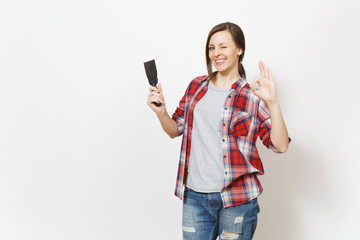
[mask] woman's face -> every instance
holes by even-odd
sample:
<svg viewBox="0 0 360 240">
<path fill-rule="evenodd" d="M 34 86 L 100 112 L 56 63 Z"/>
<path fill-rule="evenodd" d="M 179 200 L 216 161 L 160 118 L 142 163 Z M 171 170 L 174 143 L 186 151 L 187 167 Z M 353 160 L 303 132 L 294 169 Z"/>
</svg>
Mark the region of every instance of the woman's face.
<svg viewBox="0 0 360 240">
<path fill-rule="evenodd" d="M 242 52 L 240 48 L 236 46 L 229 31 L 227 30 L 217 32 L 211 36 L 209 43 L 208 49 L 209 53 L 209 57 L 212 63 L 215 67 L 218 72 L 224 73 L 228 73 L 234 70 L 238 71 L 238 59 Z"/>
</svg>

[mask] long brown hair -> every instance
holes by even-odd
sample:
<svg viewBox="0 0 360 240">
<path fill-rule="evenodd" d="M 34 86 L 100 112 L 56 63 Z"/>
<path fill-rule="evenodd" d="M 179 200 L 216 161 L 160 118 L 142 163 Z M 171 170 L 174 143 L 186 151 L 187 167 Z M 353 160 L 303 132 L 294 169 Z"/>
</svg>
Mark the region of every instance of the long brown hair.
<svg viewBox="0 0 360 240">
<path fill-rule="evenodd" d="M 211 36 L 217 32 L 227 30 L 229 31 L 236 46 L 242 49 L 242 53 L 239 57 L 238 64 L 238 68 L 240 76 L 246 78 L 246 73 L 244 68 L 242 64 L 242 61 L 244 57 L 245 51 L 245 38 L 243 32 L 239 26 L 233 23 L 229 22 L 225 22 L 217 25 L 210 30 L 212 31 L 209 32 L 206 44 L 206 61 L 208 74 L 210 78 L 214 77 L 214 74 L 212 70 L 212 65 L 211 61 L 209 57 L 209 43 Z"/>
</svg>

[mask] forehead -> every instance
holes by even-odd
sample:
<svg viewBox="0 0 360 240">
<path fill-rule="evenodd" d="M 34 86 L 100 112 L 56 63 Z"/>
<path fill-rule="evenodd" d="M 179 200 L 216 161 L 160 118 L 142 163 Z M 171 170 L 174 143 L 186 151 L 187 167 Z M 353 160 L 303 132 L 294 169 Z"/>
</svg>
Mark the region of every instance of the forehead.
<svg viewBox="0 0 360 240">
<path fill-rule="evenodd" d="M 224 31 L 220 31 L 213 34 L 210 39 L 209 44 L 216 45 L 223 43 L 233 43 L 233 40 L 231 34 L 228 30 L 222 30 Z"/>
</svg>

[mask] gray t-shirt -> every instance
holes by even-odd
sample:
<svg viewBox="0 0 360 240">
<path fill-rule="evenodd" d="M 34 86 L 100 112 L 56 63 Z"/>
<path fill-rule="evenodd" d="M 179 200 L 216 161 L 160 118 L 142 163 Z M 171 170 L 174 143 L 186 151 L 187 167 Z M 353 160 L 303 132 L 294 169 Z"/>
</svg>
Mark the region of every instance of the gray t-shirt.
<svg viewBox="0 0 360 240">
<path fill-rule="evenodd" d="M 186 184 L 187 187 L 199 192 L 221 192 L 223 180 L 224 180 L 224 171 L 222 143 L 221 122 L 221 116 L 224 106 L 226 98 L 230 94 L 230 89 L 218 88 L 213 85 L 210 80 L 206 94 L 202 97 L 196 105 L 194 111 L 193 126 L 192 131 L 188 173 Z"/>
</svg>

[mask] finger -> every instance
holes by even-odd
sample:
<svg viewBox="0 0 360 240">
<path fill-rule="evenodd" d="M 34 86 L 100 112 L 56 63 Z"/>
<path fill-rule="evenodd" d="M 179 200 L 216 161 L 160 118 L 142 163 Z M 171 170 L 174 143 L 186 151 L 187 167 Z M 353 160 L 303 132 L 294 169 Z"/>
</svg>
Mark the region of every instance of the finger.
<svg viewBox="0 0 360 240">
<path fill-rule="evenodd" d="M 157 91 L 152 91 L 151 95 L 152 94 L 155 96 L 157 96 L 161 98 L 164 98 L 163 93 L 162 95 L 161 85 L 158 89 L 157 87 Z"/>
<path fill-rule="evenodd" d="M 150 95 L 152 96 L 161 97 L 160 93 L 153 91 Z"/>
<path fill-rule="evenodd" d="M 152 96 L 151 101 L 151 102 L 155 102 L 164 104 L 164 100 L 156 96 Z"/>
<path fill-rule="evenodd" d="M 149 90 L 152 91 L 156 90 L 157 88 L 150 85 L 149 86 Z"/>
<path fill-rule="evenodd" d="M 253 86 L 250 86 L 250 90 L 256 95 L 258 95 L 258 93 L 259 89 L 257 89 Z"/>
<path fill-rule="evenodd" d="M 251 85 L 250 88 L 250 89 L 254 94 L 257 90 L 257 89 Z"/>
<path fill-rule="evenodd" d="M 152 105 L 154 102 L 158 102 L 157 101 L 154 96 L 149 96 L 148 99 L 147 103 L 148 101 L 148 105 Z"/>
<path fill-rule="evenodd" d="M 263 78 L 265 78 L 265 75 L 263 65 L 261 59 L 259 62 L 259 67 L 262 79 Z"/>
<path fill-rule="evenodd" d="M 152 104 L 152 97 L 153 96 L 149 95 L 147 101 L 147 103 L 150 107 Z"/>
<path fill-rule="evenodd" d="M 265 62 L 261 62 L 263 63 L 263 67 L 265 78 L 266 79 L 268 80 L 268 76 L 269 78 L 267 68 Z"/>
<path fill-rule="evenodd" d="M 162 99 L 163 101 L 163 99 L 159 93 L 152 92 L 148 97 L 150 98 L 148 99 Z"/>
<path fill-rule="evenodd" d="M 261 80 L 259 78 L 255 78 L 252 83 L 251 85 L 251 89 L 252 88 L 257 90 L 256 85 L 257 83 L 260 87 L 261 85 Z"/>
<path fill-rule="evenodd" d="M 268 66 L 268 70 L 267 68 L 268 72 L 269 79 L 272 83 L 273 82 L 272 75 L 270 68 Z"/>
<path fill-rule="evenodd" d="M 158 92 L 159 94 L 159 89 L 150 85 L 149 87 L 150 93 L 154 91 L 154 92 Z"/>
<path fill-rule="evenodd" d="M 160 95 L 163 97 L 163 95 L 161 83 L 158 83 L 158 87 Z"/>
<path fill-rule="evenodd" d="M 148 102 L 149 102 L 155 97 L 161 98 L 158 92 L 157 94 L 155 91 L 152 91 L 148 96 Z"/>
</svg>

